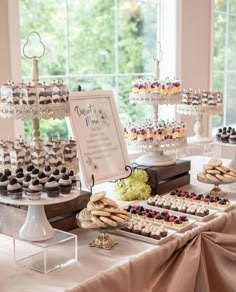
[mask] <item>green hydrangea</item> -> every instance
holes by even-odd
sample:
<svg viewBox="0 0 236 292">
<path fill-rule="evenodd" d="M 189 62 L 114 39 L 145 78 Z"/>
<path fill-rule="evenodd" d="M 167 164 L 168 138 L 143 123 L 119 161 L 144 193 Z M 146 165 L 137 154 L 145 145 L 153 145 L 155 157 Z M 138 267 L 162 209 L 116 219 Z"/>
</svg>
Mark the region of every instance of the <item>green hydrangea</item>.
<svg viewBox="0 0 236 292">
<path fill-rule="evenodd" d="M 146 171 L 145 170 L 135 169 L 131 175 L 126 179 L 119 180 L 116 184 L 115 189 L 118 195 L 119 199 L 127 201 L 136 200 L 145 200 L 150 196 L 151 192 L 151 188 L 147 183 L 148 179 L 148 175 Z"/>
</svg>

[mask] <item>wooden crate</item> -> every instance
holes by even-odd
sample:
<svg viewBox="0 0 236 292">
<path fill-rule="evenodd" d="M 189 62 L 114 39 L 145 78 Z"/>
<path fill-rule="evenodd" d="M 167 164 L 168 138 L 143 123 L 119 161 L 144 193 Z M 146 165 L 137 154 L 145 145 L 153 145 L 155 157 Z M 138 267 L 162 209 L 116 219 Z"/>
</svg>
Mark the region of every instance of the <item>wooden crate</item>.
<svg viewBox="0 0 236 292">
<path fill-rule="evenodd" d="M 133 163 L 132 166 L 134 168 L 143 169 L 147 171 L 149 178 L 148 182 L 152 189 L 152 195 L 159 194 L 159 195 L 188 184 L 190 183 L 190 176 L 189 172 L 190 168 L 190 161 L 186 160 L 178 160 L 177 159 L 176 164 L 167 166 L 144 166 Z"/>
</svg>

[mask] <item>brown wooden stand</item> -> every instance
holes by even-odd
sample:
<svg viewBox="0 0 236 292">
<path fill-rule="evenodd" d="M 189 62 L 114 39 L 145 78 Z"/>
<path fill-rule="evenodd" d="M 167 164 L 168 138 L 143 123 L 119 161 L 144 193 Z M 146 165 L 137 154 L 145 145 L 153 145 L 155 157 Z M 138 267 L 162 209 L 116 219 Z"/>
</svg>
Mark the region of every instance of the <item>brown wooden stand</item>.
<svg viewBox="0 0 236 292">
<path fill-rule="evenodd" d="M 188 184 L 190 183 L 190 176 L 189 172 L 190 168 L 190 161 L 186 160 L 176 160 L 176 164 L 171 165 L 167 166 L 144 166 L 136 164 L 137 163 L 132 164 L 132 168 L 142 169 L 146 170 L 149 176 L 149 180 L 148 182 L 152 189 L 151 195 L 163 194 L 172 190 Z"/>
</svg>

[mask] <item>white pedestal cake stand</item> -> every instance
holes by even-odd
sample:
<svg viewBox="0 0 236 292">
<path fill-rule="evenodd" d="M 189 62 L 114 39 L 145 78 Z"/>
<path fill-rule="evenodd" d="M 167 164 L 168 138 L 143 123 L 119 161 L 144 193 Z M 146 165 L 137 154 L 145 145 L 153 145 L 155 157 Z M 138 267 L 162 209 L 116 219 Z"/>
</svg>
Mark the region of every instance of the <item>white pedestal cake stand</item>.
<svg viewBox="0 0 236 292">
<path fill-rule="evenodd" d="M 24 223 L 19 232 L 19 238 L 24 240 L 31 241 L 41 241 L 51 239 L 54 235 L 54 230 L 48 221 L 45 212 L 44 206 L 54 204 L 60 203 L 72 200 L 79 196 L 80 192 L 79 190 L 72 190 L 70 194 L 66 195 L 61 195 L 55 198 L 51 198 L 47 197 L 46 193 L 42 193 L 41 199 L 37 200 L 31 200 L 27 199 L 24 193 L 22 199 L 16 200 L 11 199 L 6 196 L 0 196 L 0 203 L 10 204 L 11 205 L 28 206 L 27 216 Z"/>
<path fill-rule="evenodd" d="M 194 105 L 182 104 L 178 104 L 177 107 L 177 112 L 182 115 L 189 115 L 196 116 L 196 121 L 194 127 L 195 136 L 188 138 L 188 142 L 191 143 L 209 143 L 213 141 L 214 140 L 210 137 L 204 137 L 203 135 L 204 129 L 203 120 L 203 116 L 207 116 L 219 114 L 223 112 L 223 104 L 211 105 Z"/>
<path fill-rule="evenodd" d="M 175 159 L 168 155 L 164 154 L 164 152 L 169 151 L 176 151 L 176 149 L 186 144 L 186 139 L 187 138 L 183 137 L 181 138 L 173 139 L 169 139 L 163 140 L 158 143 L 156 140 L 156 142 L 152 141 L 138 141 L 136 140 L 132 141 L 128 141 L 128 146 L 129 146 L 136 150 L 144 152 L 144 154 L 140 157 L 136 159 L 136 163 L 141 165 L 150 166 L 162 166 L 175 164 Z"/>
</svg>

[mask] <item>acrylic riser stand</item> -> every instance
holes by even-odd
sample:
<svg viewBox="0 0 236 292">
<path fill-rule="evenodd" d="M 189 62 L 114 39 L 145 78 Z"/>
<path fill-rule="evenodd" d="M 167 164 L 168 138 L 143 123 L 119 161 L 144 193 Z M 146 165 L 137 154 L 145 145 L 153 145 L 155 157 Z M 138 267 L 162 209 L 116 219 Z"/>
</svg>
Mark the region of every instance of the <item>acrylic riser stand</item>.
<svg viewBox="0 0 236 292">
<path fill-rule="evenodd" d="M 15 236 L 13 239 L 13 245 L 14 261 L 18 264 L 25 267 L 41 273 L 45 274 L 60 268 L 77 261 L 78 257 L 77 252 L 77 236 L 73 234 L 59 230 L 55 229 L 53 231 L 54 235 L 51 239 L 43 241 L 37 242 L 24 241 Z"/>
</svg>

